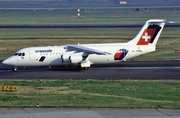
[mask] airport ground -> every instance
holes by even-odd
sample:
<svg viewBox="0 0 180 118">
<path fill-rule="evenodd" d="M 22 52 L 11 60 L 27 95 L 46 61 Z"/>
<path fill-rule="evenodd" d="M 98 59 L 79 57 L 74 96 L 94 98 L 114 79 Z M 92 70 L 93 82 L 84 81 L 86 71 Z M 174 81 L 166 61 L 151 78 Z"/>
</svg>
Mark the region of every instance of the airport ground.
<svg viewBox="0 0 180 118">
<path fill-rule="evenodd" d="M 154 18 L 167 19 L 167 16 L 171 18 L 170 20 L 175 20 L 179 24 L 179 7 L 172 8 L 165 9 L 167 8 L 157 9 L 150 9 L 146 12 L 134 12 L 135 8 L 131 8 L 127 10 L 123 9 L 107 10 L 109 11 L 103 9 L 99 10 L 94 9 L 83 9 L 81 19 L 77 18 L 76 13 L 74 9 L 70 10 L 66 9 L 64 13 L 67 14 L 61 14 L 63 10 L 48 10 L 48 12 L 45 10 L 28 10 L 30 11 L 14 10 L 16 11 L 9 10 L 1 12 L 0 24 L 54 24 L 61 24 L 63 23 L 70 24 L 74 22 L 76 24 L 114 24 L 143 24 L 146 20 Z M 110 78 L 115 79 L 120 79 L 124 78 L 125 80 L 130 79 L 134 80 L 143 79 L 153 80 L 178 81 L 179 79 L 179 62 L 175 61 L 163 62 L 159 61 L 157 62 L 129 62 L 131 63 L 126 62 L 122 64 L 118 64 L 114 67 L 107 65 L 107 67 L 93 67 L 89 70 L 85 71 L 80 70 L 80 71 L 56 69 L 51 71 L 49 68 L 28 68 L 26 69 L 20 68 L 17 73 L 11 72 L 11 67 L 3 66 L 1 64 L 0 74 L 0 78 L 13 80 L 14 79 L 49 79 L 53 78 L 58 79 L 60 78 L 67 79 L 74 77 L 75 80 L 79 78 L 84 79 L 108 79 Z M 150 117 L 157 118 L 161 117 L 170 118 L 168 117 L 179 118 L 179 110 L 174 110 L 162 109 L 156 110 L 156 108 L 152 109 L 90 109 L 75 109 L 68 109 L 64 108 L 60 109 L 56 108 L 49 109 L 43 108 L 11 108 L 0 108 L 0 117 L 28 117 L 32 118 L 52 116 L 57 117 L 61 116 L 66 118 L 73 117 L 95 117 L 99 118 L 134 117 Z M 4 57 L 1 60 L 9 56 L 21 47 L 16 46 L 16 44 L 21 45 L 17 42 L 24 42 L 23 45 L 26 46 L 30 46 L 34 45 L 24 40 L 32 41 L 30 40 L 33 39 L 36 45 L 42 43 L 47 43 L 51 37 L 46 38 L 39 36 L 38 38 L 36 37 L 30 36 L 31 34 L 26 35 L 18 37 L 17 35 L 21 33 L 17 33 L 17 29 L 13 31 L 9 29 L 3 32 L 7 32 L 9 30 L 10 35 L 6 33 L 1 36 L 1 42 L 2 42 L 0 50 Z M 179 33 L 177 33 L 179 29 L 173 30 L 175 31 L 167 30 L 162 38 L 166 40 L 168 42 L 163 42 L 159 43 L 158 52 L 154 55 L 149 55 L 148 58 L 149 59 L 153 57 L 158 57 L 157 60 L 161 60 L 162 57 L 168 60 L 175 60 L 179 58 L 179 53 L 174 53 L 174 48 L 177 48 L 179 45 Z M 10 46 L 10 42 L 15 42 L 13 45 L 16 47 L 8 49 L 3 47 L 5 44 Z M 128 37 L 126 35 L 122 35 L 122 37 L 117 38 L 122 38 L 126 40 L 134 36 Z M 57 41 L 58 40 L 64 38 L 59 35 L 55 35 Z M 135 60 L 142 60 L 145 58 L 139 58 Z M 21 30 L 22 34 L 26 30 Z M 9 40 L 7 44 L 3 42 Z M 127 30 L 122 34 L 128 33 Z M 108 38 L 104 38 L 109 40 L 112 36 Z M 88 37 L 84 37 L 80 39 L 85 39 Z M 15 14 L 19 11 L 20 14 Z M 11 32 L 16 32 L 17 34 L 13 33 Z M 158 65 L 156 66 L 150 66 L 152 65 Z M 104 15 L 100 15 L 100 13 Z M 49 32 L 53 34 L 55 33 Z M 97 37 L 99 38 L 99 34 Z"/>
<path fill-rule="evenodd" d="M 70 69 L 66 67 L 57 68 L 52 70 L 47 67 L 37 67 L 21 68 L 16 72 L 12 72 L 12 67 L 3 65 L 0 66 L 0 74 L 1 78 L 0 82 L 4 85 L 17 86 L 18 88 L 17 92 L 7 94 L 3 92 L 2 101 L 1 105 L 9 106 L 13 105 L 19 107 L 34 107 L 37 103 L 44 107 L 49 107 L 47 106 L 56 107 L 103 107 L 138 108 L 154 108 L 161 104 L 165 108 L 179 108 L 179 81 L 180 61 L 175 61 L 145 62 L 139 61 L 141 62 L 123 62 L 115 64 L 103 65 L 97 65 L 92 67 L 88 70 L 78 70 Z M 44 100 L 44 95 L 46 96 Z"/>
<path fill-rule="evenodd" d="M 21 117 L 36 118 L 59 118 L 57 117 L 66 118 L 93 118 L 91 117 L 100 118 L 163 118 L 179 118 L 180 116 L 180 110 L 178 109 L 164 109 L 163 106 L 157 104 L 153 109 L 147 109 L 139 108 L 141 109 L 133 108 L 134 109 L 128 108 L 65 108 L 67 107 L 59 108 L 42 108 L 41 106 L 41 102 L 40 104 L 34 103 L 32 107 L 31 108 L 21 107 L 22 108 L 6 107 L 8 108 L 2 107 L 0 109 L 0 117 L 3 118 L 13 118 L 11 117 L 17 118 Z M 159 80 L 164 81 L 171 81 L 175 82 L 179 81 L 179 69 L 180 69 L 178 60 L 174 62 L 172 61 L 169 62 L 136 62 L 132 63 L 132 62 L 128 63 L 118 64 L 114 67 L 107 65 L 107 67 L 92 67 L 92 70 L 86 70 L 85 74 L 89 71 L 90 71 L 89 75 L 92 75 L 92 73 L 96 75 L 95 77 L 98 78 L 97 73 L 101 74 L 100 75 L 104 74 L 108 74 L 103 76 L 103 78 L 113 71 L 120 73 L 119 77 L 125 74 L 126 72 L 126 75 L 131 75 L 135 77 L 139 75 L 142 75 L 139 77 L 145 77 L 143 78 L 155 76 L 162 78 Z M 24 70 L 22 67 L 19 71 L 14 73 L 11 69 L 11 67 L 3 66 L 1 64 L 1 75 L 9 75 L 11 76 L 7 77 L 11 79 L 4 79 L 7 80 L 14 80 L 17 76 L 17 78 L 21 78 L 21 80 L 28 79 L 32 81 L 32 79 L 34 76 L 37 80 L 37 76 L 46 74 L 45 75 L 44 77 L 50 75 L 49 78 L 45 78 L 49 80 L 55 75 L 57 75 L 61 80 L 62 74 L 65 76 L 71 75 L 71 78 L 76 77 L 74 76 L 80 77 L 71 73 L 84 73 L 84 69 L 83 71 L 61 70 L 51 70 L 47 68 L 28 68 Z M 170 79 L 164 80 L 160 80 L 164 77 L 172 78 Z M 156 77 L 155 79 L 154 77 L 153 81 L 157 81 Z M 151 88 L 151 91 L 156 88 L 157 90 L 156 86 L 155 88 Z M 178 92 L 179 88 L 176 88 L 177 93 Z M 92 100 L 95 100 L 99 97 L 97 97 Z M 174 102 L 176 105 L 178 101 Z M 156 73 L 159 72 L 160 76 Z M 135 81 L 139 81 L 140 80 L 136 80 L 134 77 Z M 152 81 L 152 77 L 151 79 L 148 81 Z M 53 96 L 53 92 L 52 94 L 49 96 Z M 178 94 L 172 96 L 178 96 Z M 119 97 L 118 101 L 121 101 Z M 173 78 L 173 77 L 177 77 L 178 78 Z M 109 98 L 108 102 L 111 99 Z M 11 78 L 15 77 L 14 79 Z M 74 96 L 73 94 L 72 99 Z M 10 97 L 13 98 L 13 96 Z M 127 90 L 127 85 L 126 88 Z"/>
<path fill-rule="evenodd" d="M 48 66 L 42 67 L 29 67 L 23 68 L 25 67 L 19 67 L 17 72 L 13 72 L 13 67 L 0 64 L 0 77 L 1 79 L 5 79 L 18 80 L 18 79 L 25 80 L 38 80 L 42 79 L 51 80 L 49 79 L 58 80 L 85 80 L 89 79 L 96 80 L 174 80 L 179 81 L 180 79 L 179 75 L 180 69 L 180 61 L 176 60 L 178 61 L 130 61 L 122 62 L 114 64 L 96 65 L 92 65 L 92 67 L 88 70 L 82 70 L 72 69 L 71 67 L 67 66 L 63 66 L 53 67 L 49 68 Z"/>
<path fill-rule="evenodd" d="M 111 65 L 101 66 L 103 65 L 93 66 L 88 70 L 75 70 L 60 68 L 52 70 L 47 67 L 41 67 L 19 68 L 17 73 L 12 72 L 12 67 L 3 65 L 1 65 L 0 73 L 0 77 L 4 79 L 11 80 L 17 80 L 21 79 L 34 80 L 45 79 L 49 80 L 53 78 L 57 80 L 68 79 L 86 79 L 84 80 L 91 79 L 104 79 L 109 80 L 107 79 L 134 80 L 146 80 L 155 81 L 159 80 L 164 81 L 179 81 L 180 64 L 178 60 L 174 61 L 152 61 L 148 62 L 144 61 L 129 61 Z M 85 117 L 83 116 L 91 117 L 93 116 L 103 118 L 110 118 L 123 117 L 121 118 L 130 117 L 151 117 L 155 118 L 164 117 L 170 117 L 179 118 L 179 110 L 171 110 L 163 109 L 155 110 L 158 105 L 152 109 L 101 109 L 103 108 L 95 109 L 72 109 L 64 108 L 60 109 L 56 108 L 52 109 L 40 108 L 29 108 L 25 109 L 17 108 L 3 108 L 0 117 L 17 117 L 21 116 L 24 117 L 28 116 L 33 118 L 38 117 L 36 118 L 50 116 L 58 117 L 60 116 L 64 118 L 73 117 L 77 116 L 78 117 Z M 109 114 L 107 110 L 111 111 Z M 172 48 L 171 51 L 175 51 Z M 36 112 L 33 111 L 36 110 Z M 48 110 L 48 112 L 45 111 Z M 8 113 L 11 112 L 11 114 Z"/>
</svg>

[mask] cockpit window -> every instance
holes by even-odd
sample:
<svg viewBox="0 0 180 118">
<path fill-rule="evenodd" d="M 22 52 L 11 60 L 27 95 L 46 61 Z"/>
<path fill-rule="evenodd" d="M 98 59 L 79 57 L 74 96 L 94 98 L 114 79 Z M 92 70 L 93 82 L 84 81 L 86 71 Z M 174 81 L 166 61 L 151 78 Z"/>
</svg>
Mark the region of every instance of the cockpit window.
<svg viewBox="0 0 180 118">
<path fill-rule="evenodd" d="M 21 56 L 25 56 L 25 55 L 24 51 L 23 53 L 15 53 L 14 56 L 18 56 L 16 55 Z"/>
<path fill-rule="evenodd" d="M 15 53 L 14 56 L 18 55 L 18 53 Z"/>
<path fill-rule="evenodd" d="M 25 56 L 25 53 L 22 53 L 22 56 Z"/>
</svg>

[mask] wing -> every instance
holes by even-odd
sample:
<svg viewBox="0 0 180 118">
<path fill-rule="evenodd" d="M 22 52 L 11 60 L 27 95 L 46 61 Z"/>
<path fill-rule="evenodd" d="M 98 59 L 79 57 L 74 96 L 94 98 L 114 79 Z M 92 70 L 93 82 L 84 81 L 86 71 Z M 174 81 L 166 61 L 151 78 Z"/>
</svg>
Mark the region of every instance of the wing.
<svg viewBox="0 0 180 118">
<path fill-rule="evenodd" d="M 78 45 L 67 45 L 66 48 L 70 51 L 74 51 L 74 50 L 78 52 L 84 52 L 88 54 L 94 54 L 101 55 L 105 55 L 109 54 L 109 53 L 102 51 L 90 48 Z"/>
</svg>

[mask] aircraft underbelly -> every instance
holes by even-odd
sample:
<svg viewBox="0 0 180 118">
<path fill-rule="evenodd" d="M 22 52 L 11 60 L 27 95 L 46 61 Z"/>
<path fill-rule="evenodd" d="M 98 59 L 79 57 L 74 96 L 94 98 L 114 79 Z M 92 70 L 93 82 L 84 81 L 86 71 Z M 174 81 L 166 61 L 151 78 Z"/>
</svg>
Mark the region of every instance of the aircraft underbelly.
<svg viewBox="0 0 180 118">
<path fill-rule="evenodd" d="M 111 63 L 119 62 L 113 59 L 115 58 L 111 55 L 91 55 L 87 58 L 89 59 L 91 63 L 96 64 L 105 64 L 108 63 L 106 64 Z"/>
</svg>

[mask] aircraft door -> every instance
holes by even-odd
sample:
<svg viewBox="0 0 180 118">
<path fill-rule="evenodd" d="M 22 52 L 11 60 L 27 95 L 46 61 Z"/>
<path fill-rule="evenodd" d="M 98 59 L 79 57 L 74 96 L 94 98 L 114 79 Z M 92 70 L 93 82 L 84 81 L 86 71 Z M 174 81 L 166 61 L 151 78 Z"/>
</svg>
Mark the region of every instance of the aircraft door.
<svg viewBox="0 0 180 118">
<path fill-rule="evenodd" d="M 29 50 L 29 57 L 30 61 L 34 61 L 35 59 L 35 54 L 33 49 Z"/>
</svg>

